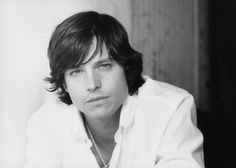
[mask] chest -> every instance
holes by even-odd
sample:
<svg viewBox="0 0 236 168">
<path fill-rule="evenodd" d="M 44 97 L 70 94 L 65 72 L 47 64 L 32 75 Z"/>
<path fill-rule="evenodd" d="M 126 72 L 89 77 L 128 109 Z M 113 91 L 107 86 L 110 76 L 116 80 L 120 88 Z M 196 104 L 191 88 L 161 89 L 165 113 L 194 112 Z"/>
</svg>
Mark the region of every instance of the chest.
<svg viewBox="0 0 236 168">
<path fill-rule="evenodd" d="M 155 144 L 150 144 L 147 137 L 143 136 L 139 134 L 135 133 L 135 129 L 134 132 L 130 132 L 128 136 L 120 136 L 117 140 L 116 144 L 109 159 L 110 161 L 110 168 L 117 167 L 146 167 L 154 165 L 156 156 L 155 150 L 156 146 Z M 67 168 L 72 167 L 70 168 L 77 167 L 90 167 L 99 168 L 98 164 L 98 160 L 96 159 L 96 155 L 89 144 L 90 142 L 80 141 L 73 139 L 69 143 L 65 144 L 61 153 L 61 161 L 63 166 Z"/>
</svg>

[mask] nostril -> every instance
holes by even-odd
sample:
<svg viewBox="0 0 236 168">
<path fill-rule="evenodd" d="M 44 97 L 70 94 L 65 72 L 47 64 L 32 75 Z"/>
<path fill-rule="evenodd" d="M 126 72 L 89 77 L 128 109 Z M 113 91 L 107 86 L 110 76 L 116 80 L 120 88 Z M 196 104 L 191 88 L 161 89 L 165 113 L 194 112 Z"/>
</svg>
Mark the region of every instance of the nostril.
<svg viewBox="0 0 236 168">
<path fill-rule="evenodd" d="M 92 91 L 94 91 L 101 87 L 100 81 L 96 80 L 92 80 L 94 81 L 89 81 L 91 82 L 87 83 L 86 88 L 87 86 L 87 90 Z"/>
</svg>

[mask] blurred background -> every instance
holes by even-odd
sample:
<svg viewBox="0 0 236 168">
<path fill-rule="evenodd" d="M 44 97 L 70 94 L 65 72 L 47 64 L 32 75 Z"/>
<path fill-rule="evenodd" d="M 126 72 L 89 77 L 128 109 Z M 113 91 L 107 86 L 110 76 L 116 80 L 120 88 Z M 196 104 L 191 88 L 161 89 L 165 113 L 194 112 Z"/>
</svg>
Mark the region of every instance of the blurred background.
<svg viewBox="0 0 236 168">
<path fill-rule="evenodd" d="M 144 74 L 152 77 L 181 87 L 189 91 L 194 97 L 197 105 L 198 125 L 204 136 L 204 147 L 205 163 L 207 168 L 233 167 L 236 157 L 236 138 L 235 104 L 236 96 L 235 92 L 236 80 L 236 0 L 213 1 L 203 0 L 85 0 L 4 0 L 0 0 L 0 168 L 22 168 L 25 161 L 26 131 L 27 122 L 30 116 L 43 102 L 53 97 L 45 91 L 46 84 L 42 81 L 44 77 L 48 75 L 47 47 L 50 36 L 56 25 L 69 16 L 80 11 L 89 10 L 94 10 L 112 15 L 118 19 L 126 28 L 130 37 L 130 41 L 135 49 L 143 53 L 144 65 Z"/>
</svg>

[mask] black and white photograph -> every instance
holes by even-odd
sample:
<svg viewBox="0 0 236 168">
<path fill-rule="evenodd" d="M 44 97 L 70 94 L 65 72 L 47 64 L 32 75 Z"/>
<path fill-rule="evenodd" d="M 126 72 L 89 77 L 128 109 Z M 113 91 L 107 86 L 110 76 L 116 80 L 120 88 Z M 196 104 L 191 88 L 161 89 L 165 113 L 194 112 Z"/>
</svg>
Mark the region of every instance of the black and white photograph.
<svg viewBox="0 0 236 168">
<path fill-rule="evenodd" d="M 215 168 L 234 167 L 236 156 L 236 129 L 234 100 L 236 100 L 236 1 L 232 0 L 220 1 L 196 0 L 48 0 L 0 0 L 0 168 Z"/>
</svg>

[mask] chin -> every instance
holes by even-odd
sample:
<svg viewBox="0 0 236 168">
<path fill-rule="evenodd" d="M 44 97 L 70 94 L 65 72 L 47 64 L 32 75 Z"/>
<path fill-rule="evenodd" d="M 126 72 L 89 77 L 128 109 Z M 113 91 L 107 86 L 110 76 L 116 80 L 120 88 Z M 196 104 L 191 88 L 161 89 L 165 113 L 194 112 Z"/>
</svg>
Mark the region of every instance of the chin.
<svg viewBox="0 0 236 168">
<path fill-rule="evenodd" d="M 112 113 L 106 109 L 104 110 L 105 109 L 100 109 L 88 108 L 90 109 L 86 109 L 83 113 L 88 117 L 92 119 L 103 119 L 108 118 L 114 114 L 110 114 Z"/>
</svg>

